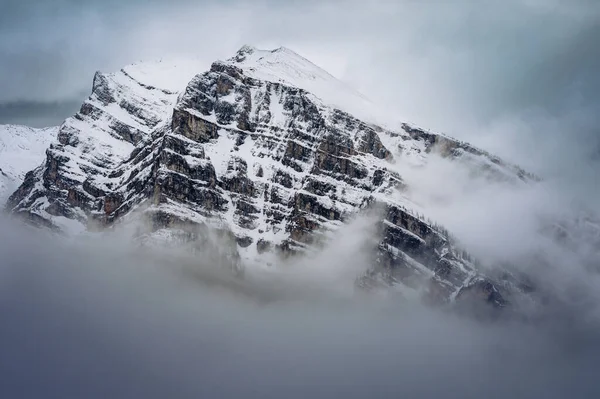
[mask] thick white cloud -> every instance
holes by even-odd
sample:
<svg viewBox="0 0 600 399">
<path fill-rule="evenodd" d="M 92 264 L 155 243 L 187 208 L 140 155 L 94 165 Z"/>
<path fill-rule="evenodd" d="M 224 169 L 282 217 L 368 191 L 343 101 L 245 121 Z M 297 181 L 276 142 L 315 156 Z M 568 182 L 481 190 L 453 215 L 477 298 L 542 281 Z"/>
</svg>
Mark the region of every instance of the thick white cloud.
<svg viewBox="0 0 600 399">
<path fill-rule="evenodd" d="M 321 281 L 322 270 L 338 260 L 340 244 L 326 251 L 310 265 L 300 264 L 304 278 L 292 271 L 255 272 L 241 282 L 226 272 L 219 273 L 201 257 L 134 249 L 118 237 L 64 242 L 14 226 L 0 219 L 0 316 L 3 322 L 0 332 L 0 347 L 5 359 L 0 364 L 0 397 L 164 398 L 173 397 L 326 398 L 403 397 L 490 398 L 519 397 L 596 397 L 599 392 L 595 364 L 600 353 L 597 278 L 586 272 L 548 275 L 548 280 L 575 291 L 533 321 L 502 319 L 486 323 L 387 297 L 372 297 L 334 289 L 352 285 L 338 269 L 339 281 L 333 281 L 335 269 Z M 349 229 L 352 240 L 371 233 Z M 345 253 L 344 264 L 361 261 Z"/>
</svg>

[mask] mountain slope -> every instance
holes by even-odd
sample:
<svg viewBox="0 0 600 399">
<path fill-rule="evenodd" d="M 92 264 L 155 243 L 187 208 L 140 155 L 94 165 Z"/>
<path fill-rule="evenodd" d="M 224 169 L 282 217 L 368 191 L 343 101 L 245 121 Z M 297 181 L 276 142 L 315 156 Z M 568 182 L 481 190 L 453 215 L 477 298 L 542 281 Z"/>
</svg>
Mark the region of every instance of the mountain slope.
<svg viewBox="0 0 600 399">
<path fill-rule="evenodd" d="M 129 66 L 116 73 L 107 74 L 97 73 L 94 77 L 91 96 L 82 104 L 80 111 L 61 125 L 58 132 L 58 142 L 51 144 L 47 151 L 45 165 L 35 170 L 15 194 L 19 199 L 19 212 L 24 211 L 32 221 L 54 228 L 78 232 L 86 228 L 86 212 L 73 204 L 86 198 L 93 199 L 95 194 L 109 192 L 111 188 L 105 178 L 128 157 L 138 143 L 158 127 L 165 124 L 177 99 L 177 88 L 186 87 L 184 81 L 191 79 L 193 66 L 184 65 L 178 69 L 178 64 L 149 63 Z M 167 71 L 176 72 L 176 77 L 166 79 Z M 84 185 L 87 190 L 92 190 L 92 195 L 83 189 Z"/>
<path fill-rule="evenodd" d="M 54 127 L 40 129 L 36 129 L 24 126 L 12 125 L 0 125 L 0 201 L 4 202 L 13 191 L 23 182 L 26 173 L 41 164 L 44 159 L 44 154 L 50 143 L 56 139 L 58 128 Z"/>
<path fill-rule="evenodd" d="M 417 214 L 401 176 L 394 165 L 398 160 L 418 165 L 426 162 L 432 153 L 460 162 L 490 178 L 512 184 L 527 184 L 536 178 L 468 144 L 403 123 L 392 129 L 385 122 L 377 124 L 379 110 L 369 101 L 296 53 L 284 48 L 266 51 L 244 46 L 232 59 L 214 62 L 208 71 L 193 77 L 181 92 L 176 92 L 163 67 L 138 65 L 113 74 L 95 74 L 92 94 L 75 116 L 66 120 L 58 134 L 58 142 L 49 147 L 45 164 L 32 172 L 8 201 L 8 209 L 34 223 L 60 230 L 92 230 L 124 223 L 137 224 L 137 238 L 185 240 L 206 247 L 217 232 L 223 250 L 218 260 L 240 271 L 245 266 L 277 262 L 294 254 L 313 253 L 343 226 L 368 209 L 376 209 L 376 235 L 371 246 L 370 271 L 358 280 L 360 286 L 391 285 L 408 294 L 415 292 L 433 302 L 444 302 L 473 295 L 497 306 L 504 306 L 511 292 L 517 292 L 518 281 L 505 270 L 498 279 L 486 275 L 454 241 L 447 231 Z"/>
</svg>

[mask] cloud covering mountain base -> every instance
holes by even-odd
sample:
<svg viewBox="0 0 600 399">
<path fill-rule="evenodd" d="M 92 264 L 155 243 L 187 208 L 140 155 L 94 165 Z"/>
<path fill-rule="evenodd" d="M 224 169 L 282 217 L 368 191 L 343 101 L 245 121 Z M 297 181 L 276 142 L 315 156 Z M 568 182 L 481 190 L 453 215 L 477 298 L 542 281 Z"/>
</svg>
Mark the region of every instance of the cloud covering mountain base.
<svg viewBox="0 0 600 399">
<path fill-rule="evenodd" d="M 0 349 L 5 360 L 0 365 L 0 393 L 6 397 L 148 397 L 289 397 L 458 397 L 592 397 L 599 393 L 595 365 L 600 354 L 599 323 L 588 303 L 568 303 L 564 312 L 533 322 L 498 319 L 484 322 L 425 307 L 390 296 L 372 296 L 350 290 L 329 290 L 308 277 L 300 278 L 291 271 L 278 273 L 258 272 L 239 279 L 201 263 L 203 258 L 130 248 L 117 237 L 63 242 L 18 227 L 3 219 L 0 244 L 3 261 L 0 270 L 0 316 L 4 322 L 0 334 Z M 307 270 L 325 269 L 336 259 L 324 256 Z"/>
</svg>

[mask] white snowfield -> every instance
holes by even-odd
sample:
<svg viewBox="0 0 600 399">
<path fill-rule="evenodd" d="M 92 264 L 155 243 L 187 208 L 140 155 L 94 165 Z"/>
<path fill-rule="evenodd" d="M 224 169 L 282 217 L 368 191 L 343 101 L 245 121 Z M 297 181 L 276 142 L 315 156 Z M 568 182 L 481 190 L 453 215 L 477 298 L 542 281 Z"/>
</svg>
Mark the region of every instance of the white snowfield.
<svg viewBox="0 0 600 399">
<path fill-rule="evenodd" d="M 31 170 L 41 165 L 45 159 L 45 152 L 51 142 L 55 141 L 58 130 L 58 127 L 53 127 L 37 129 L 24 126 L 14 125 L 0 125 L 0 202 L 3 204 L 10 194 L 17 189 L 22 182 L 26 173 Z"/>
</svg>

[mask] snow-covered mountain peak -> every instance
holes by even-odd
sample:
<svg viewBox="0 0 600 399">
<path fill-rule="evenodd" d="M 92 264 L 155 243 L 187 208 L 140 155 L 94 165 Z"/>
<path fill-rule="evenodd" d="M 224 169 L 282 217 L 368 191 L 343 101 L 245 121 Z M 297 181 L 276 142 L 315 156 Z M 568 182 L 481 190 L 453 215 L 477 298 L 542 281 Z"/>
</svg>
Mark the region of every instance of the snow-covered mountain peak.
<svg viewBox="0 0 600 399">
<path fill-rule="evenodd" d="M 366 122 L 392 128 L 398 128 L 402 119 L 380 105 L 374 103 L 348 84 L 342 81 L 309 60 L 290 49 L 284 46 L 271 50 L 262 50 L 249 45 L 244 45 L 234 56 L 223 63 L 242 69 L 245 75 L 264 81 L 284 84 L 303 89 L 319 97 L 324 103 L 349 113 Z"/>
<path fill-rule="evenodd" d="M 96 73 L 92 92 L 77 114 L 62 123 L 56 141 L 46 151 L 46 162 L 25 177 L 22 185 L 8 198 L 7 209 L 36 225 L 74 234 L 132 223 L 136 240 L 171 239 L 204 248 L 214 233 L 225 240 L 222 264 L 231 264 L 237 271 L 240 266 L 275 264 L 288 256 L 313 253 L 366 208 L 382 208 L 374 227 L 377 233 L 367 255 L 373 262 L 373 270 L 361 280 L 364 287 L 382 282 L 405 290 L 424 284 L 431 300 L 444 302 L 472 292 L 479 292 L 489 301 L 502 306 L 503 300 L 493 283 L 467 258 L 445 229 L 426 219 L 428 209 L 421 209 L 410 197 L 402 173 L 391 161 L 400 160 L 421 165 L 435 152 L 498 181 L 530 180 L 524 171 L 506 166 L 502 161 L 458 141 L 400 123 L 389 129 L 385 122 L 391 114 L 316 65 L 286 47 L 263 51 L 246 45 L 233 58 L 213 63 L 204 73 L 196 61 L 139 63 L 110 74 Z"/>
<path fill-rule="evenodd" d="M 270 73 L 269 78 L 274 78 L 276 82 L 284 80 L 291 84 L 295 82 L 302 83 L 300 79 L 313 80 L 337 81 L 337 79 L 329 73 L 297 53 L 283 46 L 272 50 L 266 50 L 258 49 L 252 46 L 244 45 L 234 56 L 227 61 L 245 70 L 261 73 Z"/>
</svg>

